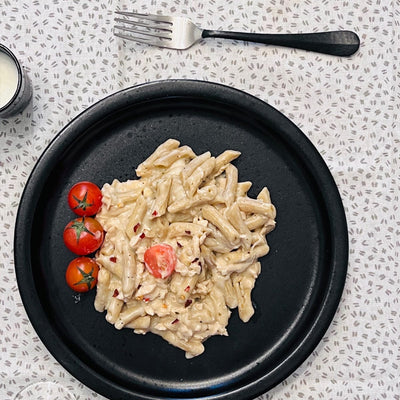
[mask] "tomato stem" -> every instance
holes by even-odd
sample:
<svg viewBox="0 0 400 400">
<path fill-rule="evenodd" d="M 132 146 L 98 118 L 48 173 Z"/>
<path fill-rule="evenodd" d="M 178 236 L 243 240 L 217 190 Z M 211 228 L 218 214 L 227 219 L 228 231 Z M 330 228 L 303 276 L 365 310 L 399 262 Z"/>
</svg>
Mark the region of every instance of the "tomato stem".
<svg viewBox="0 0 400 400">
<path fill-rule="evenodd" d="M 89 291 L 91 289 L 91 285 L 92 283 L 95 279 L 92 275 L 94 270 L 93 267 L 89 273 L 87 273 L 81 269 L 82 268 L 77 267 L 83 277 L 81 280 L 75 283 L 74 284 L 74 285 L 85 284 L 87 285 Z"/>
<path fill-rule="evenodd" d="M 84 196 L 83 199 L 80 199 L 73 195 L 73 197 L 78 204 L 72 210 L 81 209 L 85 211 L 86 211 L 86 208 L 93 206 L 93 203 L 89 203 L 87 202 L 87 198 L 88 192 L 86 191 Z"/>
<path fill-rule="evenodd" d="M 78 243 L 79 243 L 80 235 L 83 233 L 81 232 L 85 232 L 93 236 L 94 236 L 93 232 L 90 231 L 85 225 L 85 220 L 83 216 L 82 221 L 77 220 L 73 222 L 71 226 L 67 229 L 74 229 L 76 234 L 77 242 Z"/>
</svg>

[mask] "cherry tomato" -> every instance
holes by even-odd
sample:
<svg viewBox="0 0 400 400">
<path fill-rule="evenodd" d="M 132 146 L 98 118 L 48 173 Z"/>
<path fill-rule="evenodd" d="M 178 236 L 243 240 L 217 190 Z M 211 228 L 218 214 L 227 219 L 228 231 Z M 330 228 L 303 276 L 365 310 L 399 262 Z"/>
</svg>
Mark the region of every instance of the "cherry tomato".
<svg viewBox="0 0 400 400">
<path fill-rule="evenodd" d="M 92 217 L 82 217 L 81 218 L 77 218 L 69 222 L 65 228 L 63 234 L 64 243 L 69 250 L 78 255 L 87 255 L 97 250 L 102 244 L 104 237 L 104 232 L 100 223 Z"/>
<path fill-rule="evenodd" d="M 171 275 L 175 268 L 177 260 L 176 254 L 174 250 L 170 245 L 166 244 L 157 244 L 147 249 L 144 254 L 144 259 L 145 265 L 147 269 L 154 277 L 159 278 L 165 278 Z"/>
<path fill-rule="evenodd" d="M 98 186 L 91 182 L 85 181 L 75 184 L 70 190 L 68 196 L 68 203 L 73 212 L 80 216 L 91 216 L 95 214 L 100 210 L 102 203 L 102 195 L 101 191 Z"/>
<path fill-rule="evenodd" d="M 99 266 L 97 264 L 93 259 L 86 257 L 79 257 L 71 261 L 67 268 L 65 276 L 66 281 L 69 287 L 75 291 L 80 292 L 86 292 L 92 289 L 96 284 L 99 270 Z"/>
</svg>

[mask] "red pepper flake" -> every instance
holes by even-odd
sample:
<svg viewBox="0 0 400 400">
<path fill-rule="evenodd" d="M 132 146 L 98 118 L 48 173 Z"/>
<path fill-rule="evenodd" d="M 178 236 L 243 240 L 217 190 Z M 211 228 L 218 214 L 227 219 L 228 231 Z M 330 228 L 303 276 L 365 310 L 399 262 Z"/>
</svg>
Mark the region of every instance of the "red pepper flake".
<svg viewBox="0 0 400 400">
<path fill-rule="evenodd" d="M 136 233 L 139 227 L 140 227 L 140 223 L 137 223 L 134 227 L 133 229 L 135 233 Z"/>
<path fill-rule="evenodd" d="M 116 257 L 110 257 L 110 261 L 114 263 L 116 263 L 117 259 Z"/>
<path fill-rule="evenodd" d="M 191 231 L 189 230 L 185 230 L 185 233 L 189 235 L 191 234 Z"/>
<path fill-rule="evenodd" d="M 158 214 L 158 213 L 155 209 L 152 214 L 153 216 L 157 216 Z"/>
<path fill-rule="evenodd" d="M 187 286 L 184 290 L 185 292 L 189 292 L 190 290 L 190 286 Z"/>
<path fill-rule="evenodd" d="M 143 299 L 146 303 L 150 301 L 150 298 L 146 297 Z"/>
<path fill-rule="evenodd" d="M 193 300 L 190 299 L 186 300 L 185 304 L 185 308 L 189 307 L 192 303 L 192 301 Z"/>
<path fill-rule="evenodd" d="M 118 289 L 115 289 L 113 295 L 113 297 L 116 297 L 120 294 L 119 293 Z"/>
<path fill-rule="evenodd" d="M 179 319 L 175 319 L 175 320 L 170 323 L 173 324 L 180 322 L 179 321 Z"/>
<path fill-rule="evenodd" d="M 182 246 L 183 248 L 182 243 L 181 245 L 178 241 L 177 243 L 177 246 L 181 248 Z"/>
<path fill-rule="evenodd" d="M 144 232 L 139 236 L 141 239 L 145 238 L 145 236 L 146 236 Z"/>
<path fill-rule="evenodd" d="M 199 262 L 199 258 L 195 258 L 192 262 L 193 263 L 197 262 L 198 260 Z"/>
</svg>

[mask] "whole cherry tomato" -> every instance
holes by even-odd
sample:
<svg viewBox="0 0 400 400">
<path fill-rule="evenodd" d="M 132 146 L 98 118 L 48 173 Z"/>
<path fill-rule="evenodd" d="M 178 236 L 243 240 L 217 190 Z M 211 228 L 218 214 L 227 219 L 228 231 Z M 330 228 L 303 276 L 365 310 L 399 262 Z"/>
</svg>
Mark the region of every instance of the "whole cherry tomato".
<svg viewBox="0 0 400 400">
<path fill-rule="evenodd" d="M 75 291 L 80 292 L 86 292 L 92 289 L 96 284 L 99 270 L 99 266 L 97 264 L 93 259 L 86 257 L 79 257 L 71 261 L 67 268 L 65 276 L 66 281 L 69 287 Z"/>
<path fill-rule="evenodd" d="M 100 223 L 92 217 L 82 217 L 81 218 L 77 218 L 68 223 L 64 230 L 63 235 L 64 243 L 69 250 L 78 255 L 87 255 L 97 250 L 102 244 L 104 237 L 104 232 Z"/>
<path fill-rule="evenodd" d="M 82 181 L 74 185 L 70 190 L 68 196 L 68 203 L 73 212 L 80 216 L 91 216 L 96 214 L 100 209 L 102 205 L 102 193 L 98 186 L 91 182 L 86 181 Z"/>
</svg>

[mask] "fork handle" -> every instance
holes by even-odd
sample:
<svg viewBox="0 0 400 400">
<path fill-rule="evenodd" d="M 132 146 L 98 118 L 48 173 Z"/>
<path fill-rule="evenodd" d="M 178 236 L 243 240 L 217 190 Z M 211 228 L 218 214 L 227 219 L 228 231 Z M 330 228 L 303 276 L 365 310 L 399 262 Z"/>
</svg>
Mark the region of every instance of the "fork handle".
<svg viewBox="0 0 400 400">
<path fill-rule="evenodd" d="M 360 44 L 360 40 L 357 34 L 353 32 L 344 30 L 340 31 L 335 31 L 315 33 L 283 34 L 262 34 L 224 31 L 210 30 L 203 30 L 202 35 L 203 38 L 218 38 L 238 40 L 295 48 L 333 55 L 340 56 L 349 56 L 355 53 L 359 48 Z"/>
</svg>

